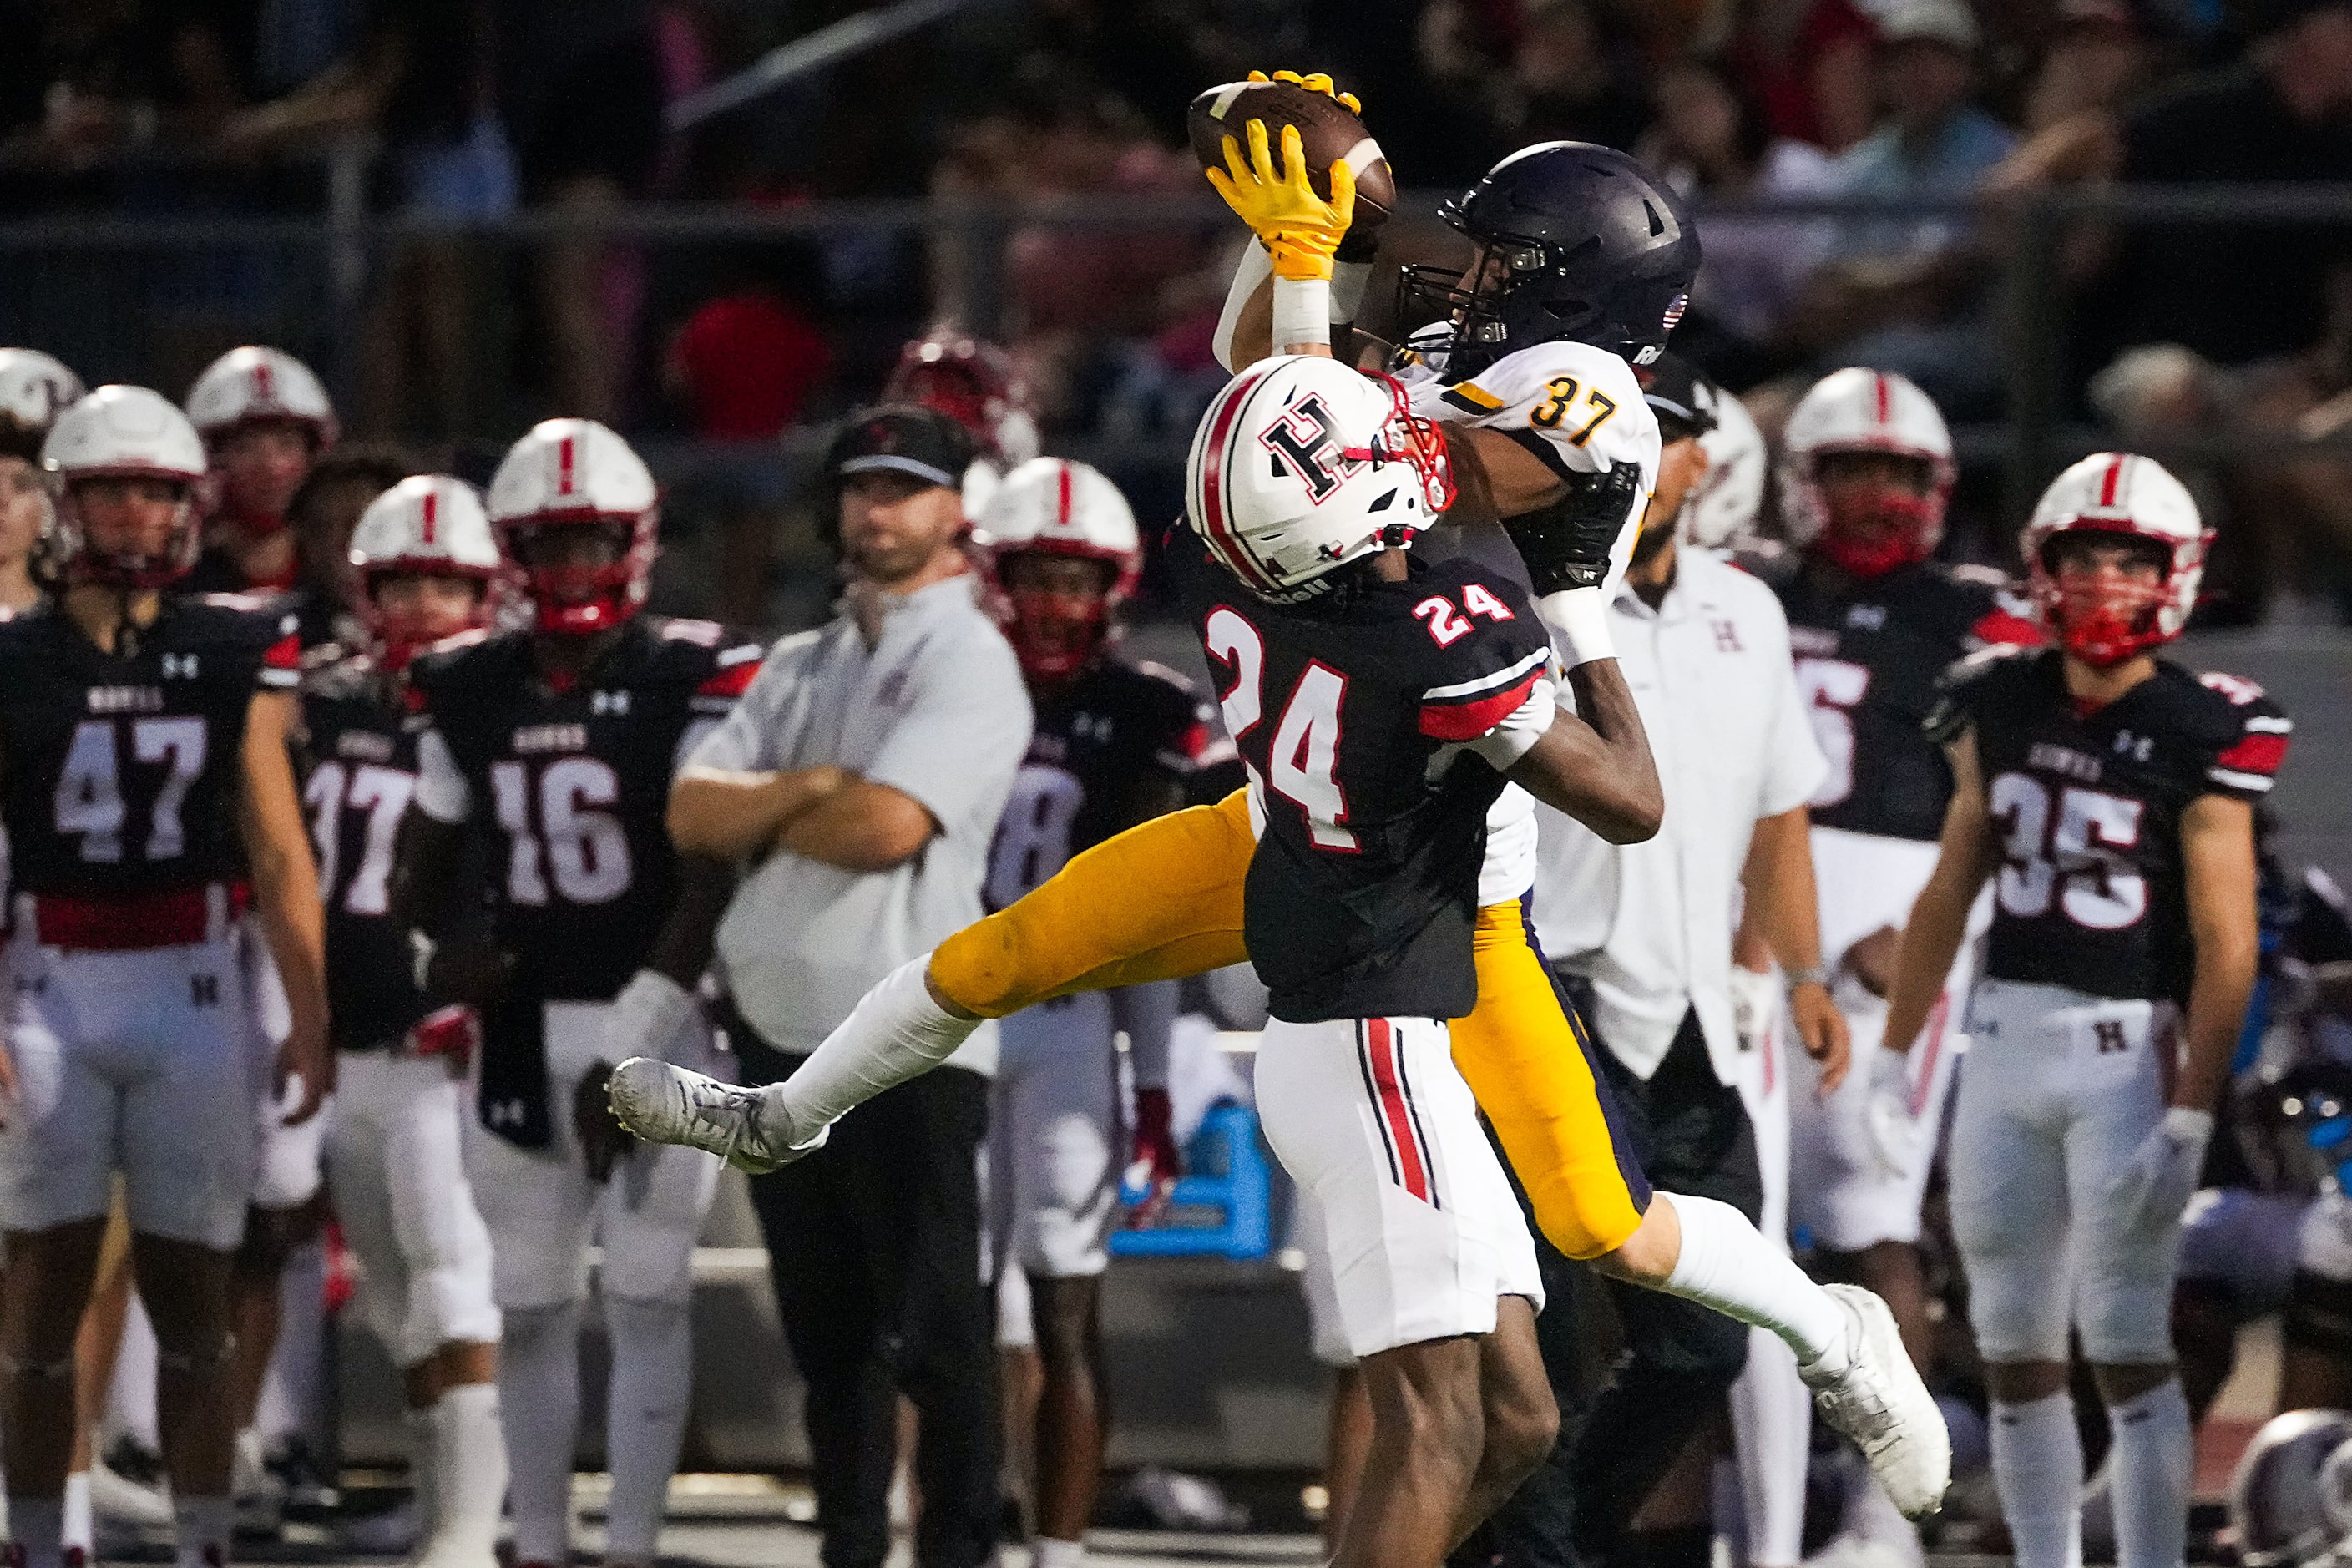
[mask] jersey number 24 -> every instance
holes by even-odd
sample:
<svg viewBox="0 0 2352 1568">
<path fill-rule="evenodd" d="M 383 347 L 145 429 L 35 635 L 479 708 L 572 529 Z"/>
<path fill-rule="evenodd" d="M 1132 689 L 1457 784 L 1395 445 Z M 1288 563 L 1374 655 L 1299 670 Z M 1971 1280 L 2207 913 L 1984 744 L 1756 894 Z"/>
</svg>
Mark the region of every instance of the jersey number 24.
<svg viewBox="0 0 2352 1568">
<path fill-rule="evenodd" d="M 1289 697 L 1277 721 L 1268 757 L 1268 777 L 1253 780 L 1299 806 L 1306 816 L 1311 840 L 1319 848 L 1352 852 L 1360 847 L 1354 832 L 1347 826 L 1347 800 L 1337 775 L 1341 705 L 1348 678 L 1318 662 L 1310 662 Z M 1237 742 L 1263 720 L 1263 641 L 1256 628 L 1234 610 L 1220 607 L 1210 614 L 1203 626 L 1203 643 L 1212 659 L 1233 669 L 1234 679 L 1219 700 L 1228 732 Z"/>
</svg>

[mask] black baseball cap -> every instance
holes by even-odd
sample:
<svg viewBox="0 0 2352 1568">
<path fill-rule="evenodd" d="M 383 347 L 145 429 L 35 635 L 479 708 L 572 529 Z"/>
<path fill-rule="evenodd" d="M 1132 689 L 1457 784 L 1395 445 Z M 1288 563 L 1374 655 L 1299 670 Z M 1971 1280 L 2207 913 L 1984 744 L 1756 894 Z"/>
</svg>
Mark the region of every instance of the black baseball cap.
<svg viewBox="0 0 2352 1568">
<path fill-rule="evenodd" d="M 970 434 L 956 421 L 929 408 L 909 404 L 878 405 L 855 412 L 843 425 L 827 449 L 822 468 L 825 479 L 834 482 L 862 472 L 892 471 L 908 474 L 936 486 L 957 489 L 978 453 Z"/>
<path fill-rule="evenodd" d="M 1716 409 L 1719 393 L 1714 383 L 1691 363 L 1669 351 L 1663 351 L 1650 363 L 1634 371 L 1648 404 L 1660 421 L 1662 438 L 1667 443 L 1710 432 L 1717 425 Z"/>
</svg>

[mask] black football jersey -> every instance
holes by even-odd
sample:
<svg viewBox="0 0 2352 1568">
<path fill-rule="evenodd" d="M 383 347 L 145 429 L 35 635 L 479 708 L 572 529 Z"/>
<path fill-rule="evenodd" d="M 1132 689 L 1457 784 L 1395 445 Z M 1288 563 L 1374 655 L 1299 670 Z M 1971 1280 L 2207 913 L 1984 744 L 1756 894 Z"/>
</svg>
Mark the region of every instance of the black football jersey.
<svg viewBox="0 0 2352 1568">
<path fill-rule="evenodd" d="M 2006 603 L 2000 578 L 1990 573 L 1923 562 L 1867 581 L 1847 579 L 1837 589 L 1800 560 L 1767 562 L 1740 561 L 1774 587 L 1789 620 L 1796 679 L 1829 772 L 1809 805 L 1813 824 L 1859 833 L 1925 841 L 1937 839 L 1953 787 L 1948 761 L 1921 728 L 1936 701 L 1939 677 L 1959 658 L 1986 644 L 2038 644 L 2039 628 Z"/>
<path fill-rule="evenodd" d="M 516 958 L 515 993 L 551 1000 L 607 1001 L 645 961 L 675 899 L 678 864 L 664 823 L 671 779 L 689 740 L 723 718 L 756 672 L 763 650 L 706 621 L 633 618 L 593 669 L 568 691 L 551 690 L 531 670 L 529 634 L 517 632 L 464 639 L 421 656 L 412 667 L 412 682 L 465 784 L 471 824 L 488 837 L 486 888 L 496 941 Z"/>
<path fill-rule="evenodd" d="M 2082 713 L 2065 690 L 2057 651 L 1989 647 L 1954 668 L 1927 731 L 1940 742 L 1972 729 L 2001 858 L 1985 973 L 1994 979 L 2061 985 L 2103 997 L 2185 1000 L 2193 970 L 2179 832 L 2181 811 L 2208 793 L 2256 800 L 2267 794 L 2286 752 L 2292 723 L 2256 685 L 2226 675 L 2198 676 L 2159 658 L 2156 675 L 2095 711 Z"/>
<path fill-rule="evenodd" d="M 299 651 L 289 620 L 250 600 L 231 595 L 167 596 L 155 624 L 138 632 L 124 657 L 101 652 L 51 600 L 0 624 L 0 816 L 9 835 L 13 885 L 17 890 L 74 896 L 129 897 L 245 877 L 247 859 L 237 823 L 242 751 L 249 706 L 257 690 L 292 690 L 299 681 Z"/>
<path fill-rule="evenodd" d="M 1031 694 L 1036 719 L 1030 746 L 1014 781 L 992 847 L 983 900 L 991 910 L 1003 909 L 1059 871 L 1072 856 L 1128 827 L 1169 801 L 1183 799 L 1210 742 L 1209 710 L 1188 682 L 1157 664 L 1129 665 L 1106 655 L 1056 690 Z"/>
<path fill-rule="evenodd" d="M 1525 704 L 1551 661 L 1547 634 L 1522 588 L 1465 559 L 1411 563 L 1407 582 L 1352 584 L 1343 594 L 1286 608 L 1255 599 L 1210 559 L 1194 533 L 1181 525 L 1169 535 L 1168 560 L 1218 679 L 1223 717 L 1242 754 L 1266 822 L 1245 881 L 1244 936 L 1274 1016 L 1292 1022 L 1388 1016 L 1460 1017 L 1477 999 L 1471 948 L 1486 812 L 1505 784 L 1500 773 L 1460 745 L 1483 736 Z"/>
<path fill-rule="evenodd" d="M 393 684 L 367 656 L 350 656 L 306 671 L 302 688 L 302 792 L 312 837 L 325 911 L 327 979 L 331 1035 L 341 1049 L 365 1049 L 398 1042 L 431 1008 L 413 980 L 413 957 L 406 933 L 389 914 L 389 896 L 395 832 L 416 791 L 418 736 L 431 721 L 401 700 Z"/>
</svg>

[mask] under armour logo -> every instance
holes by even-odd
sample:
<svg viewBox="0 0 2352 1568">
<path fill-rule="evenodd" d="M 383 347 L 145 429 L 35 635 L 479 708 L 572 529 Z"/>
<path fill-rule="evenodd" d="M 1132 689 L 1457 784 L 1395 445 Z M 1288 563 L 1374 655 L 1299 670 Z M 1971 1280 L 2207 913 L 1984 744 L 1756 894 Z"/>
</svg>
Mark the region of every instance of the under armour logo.
<svg viewBox="0 0 2352 1568">
<path fill-rule="evenodd" d="M 522 1125 L 526 1119 L 526 1104 L 521 1099 L 511 1098 L 486 1102 L 483 1110 L 486 1125 L 493 1128 Z"/>
<path fill-rule="evenodd" d="M 2096 1050 L 2101 1054 L 2123 1053 L 2128 1049 L 2129 1044 L 2122 1021 L 2114 1019 L 2095 1020 L 2094 1029 Z"/>
<path fill-rule="evenodd" d="M 1884 605 L 1854 605 L 1847 611 L 1846 623 L 1850 628 L 1873 631 L 1884 630 L 1887 612 Z"/>
<path fill-rule="evenodd" d="M 194 679 L 198 672 L 197 655 L 164 653 L 161 659 L 162 675 L 165 679 Z"/>
<path fill-rule="evenodd" d="M 2118 754 L 2127 756 L 2140 763 L 2149 762 L 2154 738 L 2146 736 L 2136 736 L 2126 730 L 2118 731 L 2115 741 L 2114 749 Z"/>
<path fill-rule="evenodd" d="M 190 977 L 192 1005 L 200 1007 L 209 1007 L 218 1005 L 218 978 L 212 973 L 194 973 Z"/>
<path fill-rule="evenodd" d="M 611 691 L 599 690 L 592 694 L 592 716 L 626 716 L 630 710 L 630 694 L 627 690 Z"/>
<path fill-rule="evenodd" d="M 1318 506 L 1333 495 L 1360 463 L 1346 457 L 1346 447 L 1320 395 L 1310 395 L 1284 411 L 1278 421 L 1259 436 L 1260 444 L 1272 453 L 1277 477 L 1286 468 L 1307 487 L 1310 501 Z"/>
<path fill-rule="evenodd" d="M 1718 651 L 1727 653 L 1739 653 L 1744 651 L 1736 624 L 1728 619 L 1715 619 L 1710 624 Z"/>
</svg>

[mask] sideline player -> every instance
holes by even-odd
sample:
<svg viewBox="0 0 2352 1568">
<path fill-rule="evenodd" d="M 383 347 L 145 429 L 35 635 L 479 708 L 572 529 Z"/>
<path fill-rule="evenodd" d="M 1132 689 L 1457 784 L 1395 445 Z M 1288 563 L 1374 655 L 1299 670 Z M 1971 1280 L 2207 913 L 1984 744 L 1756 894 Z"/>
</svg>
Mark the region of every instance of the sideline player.
<svg viewBox="0 0 2352 1568">
<path fill-rule="evenodd" d="M 1 1410 L 16 1546 L 35 1568 L 58 1563 L 64 1479 L 75 1430 L 72 1342 L 90 1287 L 115 1168 L 125 1174 L 133 1260 L 160 1342 L 159 1415 L 181 1562 L 226 1561 L 231 1524 L 230 1272 L 254 1177 L 251 1039 L 238 919 L 250 900 L 284 981 L 291 1020 L 276 1076 L 302 1081 L 294 1121 L 310 1118 L 329 1088 L 318 889 L 286 745 L 294 718 L 297 647 L 280 616 L 177 591 L 196 558 L 195 491 L 207 468 L 201 441 L 177 408 L 145 388 L 101 387 L 60 416 L 43 450 L 57 488 L 47 547 L 63 584 L 60 597 L 0 626 L 0 815 L 10 831 L 16 911 L 0 1175 L 10 1260 L 0 1301 Z"/>
<path fill-rule="evenodd" d="M 479 500 L 462 481 L 437 475 L 406 478 L 366 507 L 348 546 L 359 584 L 353 608 L 367 628 L 362 647 L 304 675 L 300 748 L 308 764 L 304 788 L 325 898 L 330 1032 L 339 1053 L 338 1100 L 325 1150 L 341 1229 L 362 1268 L 367 1317 L 403 1376 L 420 1562 L 433 1568 L 489 1568 L 508 1478 L 496 1384 L 499 1315 L 492 1295 L 490 1241 L 462 1163 L 463 1094 L 478 1025 L 464 1007 L 432 1008 L 416 984 L 407 934 L 393 917 L 389 899 L 394 832 L 416 789 L 421 722 L 412 713 L 406 676 L 411 658 L 437 641 L 489 624 L 490 596 L 503 564 Z"/>
<path fill-rule="evenodd" d="M 1777 591 L 1790 619 L 1797 674 L 1830 773 L 1810 804 L 1825 962 L 1855 1034 L 1856 1071 L 1830 1094 L 1794 1094 L 1792 1219 L 1812 1233 L 1832 1277 L 1856 1279 L 1889 1302 L 1916 1361 L 1927 1357 L 1930 1330 L 1917 1244 L 1922 1201 L 1955 1060 L 1956 1010 L 1969 990 L 1970 958 L 1962 949 L 1915 1055 L 1877 1050 L 1899 930 L 1936 860 L 1935 844 L 1951 793 L 1951 767 L 1921 729 L 1944 670 L 1986 643 L 2035 643 L 2040 633 L 2005 604 L 2004 580 L 1981 569 L 1947 567 L 1932 560 L 1955 472 L 1948 430 L 1928 396 L 1902 376 L 1851 367 L 1822 379 L 1797 404 L 1786 426 L 1780 494 L 1795 559 L 1751 566 Z M 1905 1116 L 1873 1125 L 1873 1082 L 1903 1102 Z"/>
<path fill-rule="evenodd" d="M 1160 1186 L 1181 1174 L 1166 1081 L 1176 983 L 1058 998 L 1003 1020 L 991 1131 L 991 1176 L 1000 1270 L 1017 1284 L 1000 1292 L 1007 1342 L 1034 1344 L 1041 1373 L 1034 1421 L 1034 1500 L 1039 1568 L 1071 1568 L 1084 1558 L 1083 1534 L 1094 1510 L 1109 1418 L 1101 1364 L 1099 1285 L 1123 1168 L 1115 1029 L 1129 1034 L 1135 1087 L 1134 1152 Z M 1141 545 L 1129 505 L 1110 479 L 1087 465 L 1042 457 L 1016 468 L 994 491 L 974 531 L 986 573 L 1004 605 L 1003 625 L 1030 692 L 1036 727 L 991 850 L 983 899 L 988 909 L 1005 908 L 1062 868 L 1071 856 L 1136 823 L 1179 808 L 1207 736 L 1205 712 L 1196 696 L 1172 673 L 1116 658 L 1114 617 L 1140 574 Z"/>
<path fill-rule="evenodd" d="M 680 861 L 663 825 L 670 776 L 705 727 L 725 716 L 762 654 L 709 623 L 641 616 L 658 533 L 653 477 L 620 436 L 593 421 L 560 417 L 539 424 L 509 450 L 492 480 L 488 509 L 531 607 L 529 629 L 478 636 L 415 660 L 410 677 L 432 726 L 419 740 L 420 777 L 396 855 L 395 919 L 445 938 L 425 963 L 428 994 L 480 1008 L 484 1037 L 466 1161 L 492 1237 L 497 1301 L 503 1313 L 499 1397 L 509 1458 L 517 1563 L 561 1567 L 570 1552 L 570 1484 L 579 1405 L 578 1334 L 585 1247 L 601 1240 L 603 1312 L 613 1342 L 607 1436 L 612 1484 L 607 1563 L 650 1565 L 688 1411 L 691 1248 L 718 1181 L 718 1163 L 693 1151 L 636 1148 L 606 1111 L 602 1082 L 613 1061 L 644 1051 L 709 1066 L 712 1042 L 694 1000 L 729 888 L 724 872 Z M 453 930 L 467 832 L 488 837 L 488 933 Z"/>
<path fill-rule="evenodd" d="M 73 372 L 51 356 L 31 348 L 0 348 L 0 614 L 28 610 L 42 592 L 32 574 L 31 558 L 49 501 L 40 466 L 40 447 L 57 415 L 84 395 L 84 386 Z"/>
<path fill-rule="evenodd" d="M 1481 1005 L 1453 1028 L 1454 1057 L 1492 1121 L 1547 1234 L 1564 1252 L 1774 1330 L 1797 1351 L 1826 1418 L 1859 1439 L 1874 1469 L 1915 1516 L 1937 1507 L 1949 1469 L 1947 1436 L 1880 1303 L 1822 1291 L 1725 1205 L 1640 1205 L 1614 1159 L 1588 1058 L 1526 933 L 1517 899 L 1482 909 L 1474 946 Z M 1657 456 L 1654 421 L 1622 355 L 1646 357 L 1663 344 L 1697 259 L 1676 199 L 1622 155 L 1578 143 L 1551 143 L 1514 155 L 1455 206 L 1482 247 L 1456 326 L 1482 356 L 1517 332 L 1529 347 L 1559 345 L 1548 333 L 1570 330 L 1603 351 L 1584 360 L 1599 385 L 1538 377 L 1513 402 L 1434 380 L 1415 396 L 1436 427 L 1459 423 L 1450 452 L 1494 503 L 1550 507 L 1522 549 L 1557 529 L 1612 541 L 1620 571 Z M 1221 803 L 1161 817 L 1097 846 L 1018 904 L 943 942 L 918 985 L 879 986 L 834 1037 L 845 1062 L 896 1048 L 900 1073 L 922 1071 L 925 1052 L 962 1038 L 978 1022 L 1061 994 L 1195 973 L 1244 960 L 1242 889 L 1255 844 L 1245 791 Z M 1287 344 L 1319 345 L 1330 333 L 1330 261 L 1349 222 L 1353 184 L 1338 179 L 1330 204 L 1311 192 L 1297 146 L 1286 145 L 1286 177 L 1273 175 L 1263 123 L 1252 121 L 1248 204 L 1296 276 L 1254 290 L 1247 267 L 1236 279 L 1227 344 L 1277 322 Z M 754 1095 L 697 1080 L 689 1103 L 663 1108 L 664 1132 L 762 1163 L 761 1103 L 805 1097 L 815 1083 L 798 1080 Z M 1607 647 L 1607 611 L 1598 570 L 1546 607 L 1576 622 L 1555 632 L 1570 649 Z M 1511 882 L 1524 890 L 1533 869 L 1530 834 Z M 821 1123 L 840 1113 L 827 1105 L 801 1120 Z M 1611 442 L 1592 438 L 1622 409 Z M 1323 446 L 1304 427 L 1292 439 L 1311 449 Z"/>
<path fill-rule="evenodd" d="M 205 441 L 218 489 L 189 586 L 201 591 L 278 593 L 297 587 L 301 564 L 299 540 L 288 524 L 291 505 L 319 458 L 339 437 L 337 416 L 319 378 L 297 358 L 275 348 L 248 345 L 219 356 L 192 384 L 184 410 Z M 317 1251 L 321 1139 L 331 1116 L 289 1124 L 281 1105 L 265 1091 L 257 1100 L 260 1147 L 253 1205 L 236 1264 L 236 1386 L 240 1425 L 237 1484 L 242 1528 L 274 1529 L 284 1483 L 264 1468 L 266 1436 L 255 1429 L 268 1379 L 286 1387 L 315 1387 L 323 1350 L 323 1326 L 314 1300 L 299 1303 L 290 1318 L 299 1327 L 281 1354 L 282 1289 L 320 1293 L 323 1258 Z M 255 942 L 246 983 L 257 1019 L 257 1044 L 266 1054 L 287 1027 L 279 984 Z M 307 1449 L 286 1457 L 292 1479 L 314 1489 L 331 1482 L 315 1474 Z M 310 1268 L 289 1270 L 289 1259 L 304 1247 Z M 299 615 L 299 600 L 283 606 Z"/>
<path fill-rule="evenodd" d="M 2083 1458 L 2066 1383 L 2070 1327 L 2081 1336 L 2115 1434 L 2108 1464 L 2120 1568 L 2179 1568 L 2193 1458 L 2189 1410 L 2176 1371 L 2168 1317 L 2181 1228 L 2255 975 L 2258 948 L 2252 803 L 2270 790 L 2292 726 L 2255 686 L 2225 675 L 2194 676 L 2151 651 L 2179 635 L 2194 602 L 2207 535 L 2187 489 L 2151 459 L 2102 452 L 2067 468 L 2042 495 L 2022 540 L 2033 597 L 2053 649 L 1986 649 L 1956 669 L 1928 731 L 1948 745 L 1955 781 L 1937 864 L 1904 930 L 1884 1037 L 1890 1048 L 1909 1047 L 1929 1023 L 1980 889 L 1995 884 L 1985 968 L 1968 1005 L 1969 1066 L 1961 1079 L 1949 1159 L 1953 1226 L 1970 1284 L 1970 1315 L 1992 1402 L 1992 1467 L 2021 1568 L 2055 1568 L 2078 1562 Z"/>
</svg>

